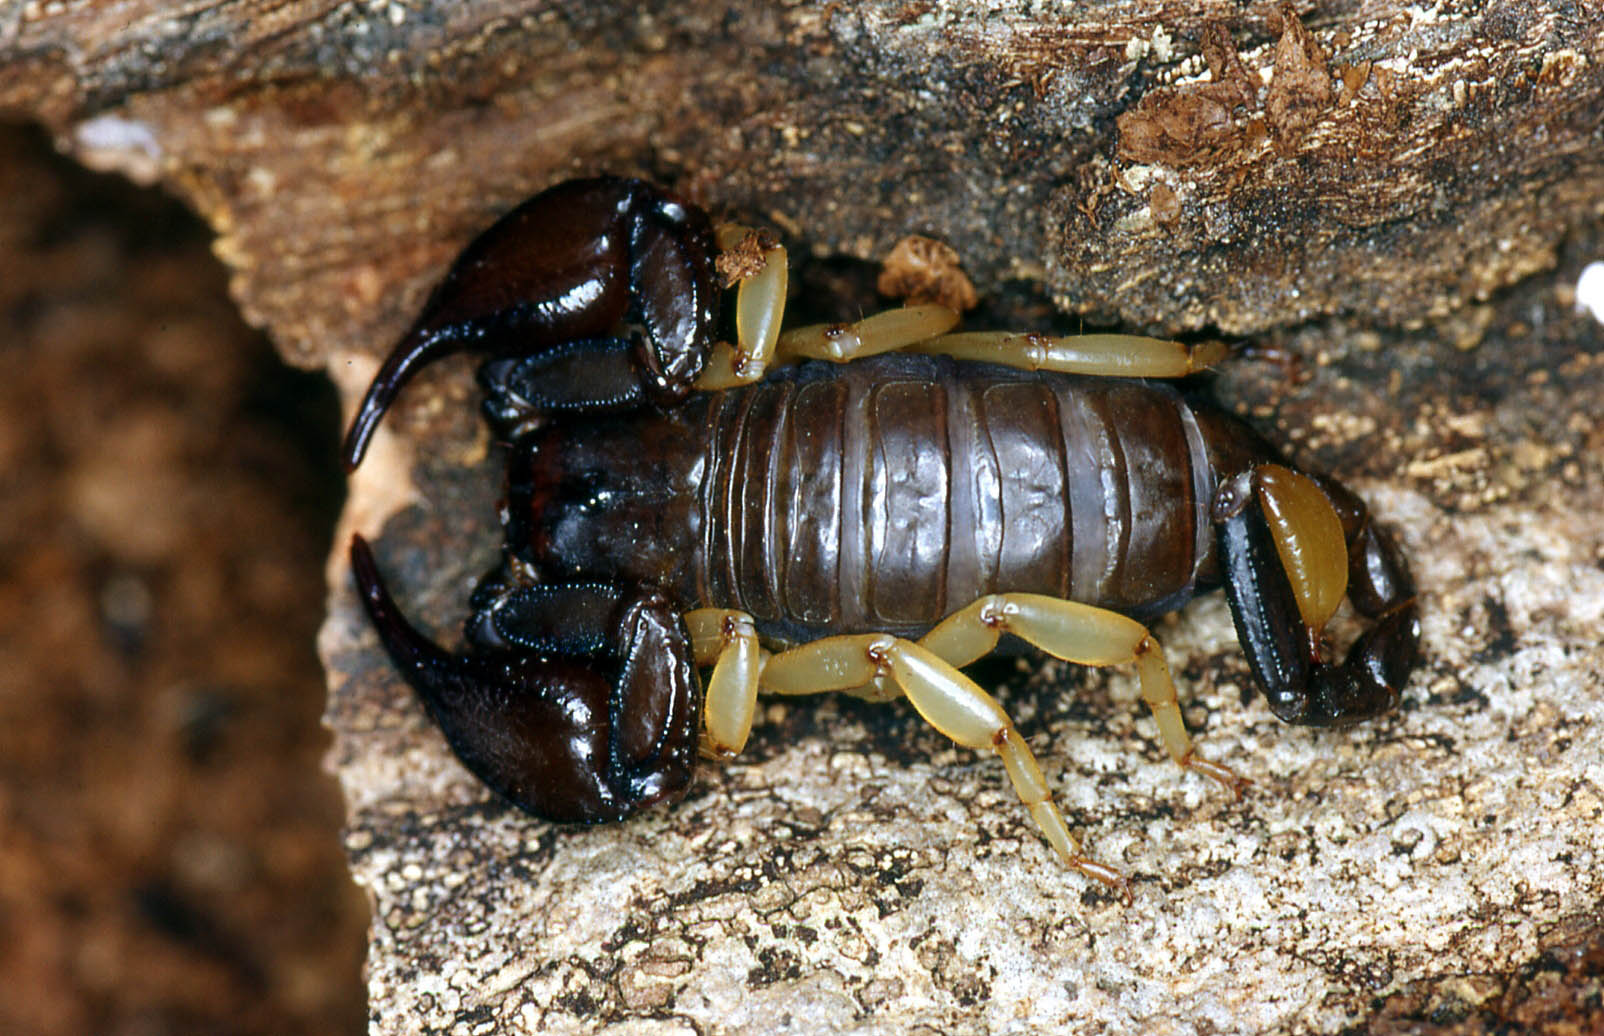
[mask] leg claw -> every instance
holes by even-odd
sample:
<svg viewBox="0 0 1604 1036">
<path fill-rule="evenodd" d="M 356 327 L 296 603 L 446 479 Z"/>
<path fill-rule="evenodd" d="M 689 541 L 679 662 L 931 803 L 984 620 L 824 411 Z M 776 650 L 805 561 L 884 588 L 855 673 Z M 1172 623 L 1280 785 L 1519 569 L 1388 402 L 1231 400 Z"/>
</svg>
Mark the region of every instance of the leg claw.
<svg viewBox="0 0 1604 1036">
<path fill-rule="evenodd" d="M 1183 766 L 1210 778 L 1224 786 L 1232 795 L 1234 801 L 1239 801 L 1251 783 L 1222 764 L 1210 761 L 1190 752 L 1182 761 Z"/>
<path fill-rule="evenodd" d="M 1070 866 L 1084 875 L 1102 884 L 1120 895 L 1127 906 L 1133 901 L 1128 881 L 1123 874 L 1113 868 L 1083 856 L 1077 856 L 1068 861 Z"/>
</svg>

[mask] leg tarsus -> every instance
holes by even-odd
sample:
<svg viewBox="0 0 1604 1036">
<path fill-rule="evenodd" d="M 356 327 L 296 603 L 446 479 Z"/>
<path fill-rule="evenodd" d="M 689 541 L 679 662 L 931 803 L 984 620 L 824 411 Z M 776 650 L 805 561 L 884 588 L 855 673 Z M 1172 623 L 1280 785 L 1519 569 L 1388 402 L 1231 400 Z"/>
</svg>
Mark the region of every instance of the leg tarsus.
<svg viewBox="0 0 1604 1036">
<path fill-rule="evenodd" d="M 1083 856 L 1070 861 L 1069 867 L 1100 883 L 1119 896 L 1126 907 L 1133 905 L 1134 899 L 1129 881 L 1120 871 Z"/>
<path fill-rule="evenodd" d="M 1193 748 L 1179 762 L 1182 767 L 1215 780 L 1231 793 L 1234 801 L 1240 801 L 1244 793 L 1251 785 L 1249 781 L 1222 764 L 1200 757 Z"/>
</svg>

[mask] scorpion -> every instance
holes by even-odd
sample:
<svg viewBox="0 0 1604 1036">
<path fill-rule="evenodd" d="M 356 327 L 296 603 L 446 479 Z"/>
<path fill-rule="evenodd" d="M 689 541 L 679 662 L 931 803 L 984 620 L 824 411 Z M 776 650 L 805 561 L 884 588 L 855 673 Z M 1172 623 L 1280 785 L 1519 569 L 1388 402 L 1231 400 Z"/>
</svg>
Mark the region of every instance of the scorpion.
<svg viewBox="0 0 1604 1036">
<path fill-rule="evenodd" d="M 846 691 L 877 702 L 901 698 L 957 745 L 996 752 L 1028 813 L 1065 864 L 1098 881 L 1122 887 L 1121 873 L 1082 852 L 1031 750 L 998 702 L 960 670 L 1011 636 L 1054 657 L 1089 666 L 1132 664 L 1169 756 L 1240 795 L 1244 780 L 1194 749 L 1161 648 L 1143 622 L 1222 584 L 1254 679 L 1280 720 L 1317 727 L 1348 725 L 1392 710 L 1417 660 L 1420 629 L 1415 592 L 1403 558 L 1357 496 L 1325 475 L 1298 471 L 1248 425 L 1177 389 L 1175 380 L 1219 362 L 1226 348 L 1128 336 L 953 333 L 959 314 L 941 305 L 909 305 L 857 321 L 780 331 L 788 278 L 784 249 L 769 234 L 713 225 L 703 210 L 642 180 L 603 177 L 562 182 L 513 209 L 467 246 L 372 380 L 343 445 L 348 471 L 358 466 L 379 420 L 415 372 L 448 353 L 478 352 L 486 418 L 508 446 L 502 559 L 472 593 L 464 650 L 447 652 L 407 622 L 383 583 L 369 545 L 356 534 L 349 552 L 360 596 L 385 648 L 467 769 L 523 811 L 557 822 L 612 822 L 687 794 L 697 761 L 739 754 L 753 725 L 757 696 Z M 1321 631 L 1345 595 L 1371 625 L 1335 663 Z M 721 292 L 735 284 L 733 342 L 718 338 Z"/>
</svg>

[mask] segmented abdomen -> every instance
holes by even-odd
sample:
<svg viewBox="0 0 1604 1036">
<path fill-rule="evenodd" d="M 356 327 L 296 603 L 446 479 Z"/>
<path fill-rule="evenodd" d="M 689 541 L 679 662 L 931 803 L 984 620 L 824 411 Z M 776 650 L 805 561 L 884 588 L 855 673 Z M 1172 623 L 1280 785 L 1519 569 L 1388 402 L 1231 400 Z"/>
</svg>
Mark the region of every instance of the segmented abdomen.
<svg viewBox="0 0 1604 1036">
<path fill-rule="evenodd" d="M 1193 412 L 1167 387 L 1114 379 L 1047 377 L 988 367 L 963 367 L 935 358 L 899 356 L 841 366 L 809 365 L 751 387 L 718 395 L 707 404 L 701 486 L 702 520 L 689 576 L 699 601 L 747 610 L 775 635 L 793 639 L 848 631 L 918 632 L 989 591 L 1044 593 L 1128 611 L 1164 610 L 1188 596 L 1199 571 L 1213 562 L 1205 512 L 1214 484 L 1206 449 Z"/>
</svg>

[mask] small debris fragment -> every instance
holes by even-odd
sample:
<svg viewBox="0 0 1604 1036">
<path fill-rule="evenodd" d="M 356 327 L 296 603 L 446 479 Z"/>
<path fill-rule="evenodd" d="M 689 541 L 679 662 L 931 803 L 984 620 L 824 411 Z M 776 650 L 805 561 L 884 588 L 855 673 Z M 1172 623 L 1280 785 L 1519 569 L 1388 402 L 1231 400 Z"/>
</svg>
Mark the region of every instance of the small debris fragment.
<svg viewBox="0 0 1604 1036">
<path fill-rule="evenodd" d="M 1181 208 L 1179 199 L 1174 190 L 1164 183 L 1156 183 L 1152 188 L 1149 195 L 1149 205 L 1154 221 L 1163 224 L 1171 223 L 1179 216 Z"/>
<path fill-rule="evenodd" d="M 973 308 L 978 300 L 973 284 L 963 272 L 957 252 L 945 243 L 917 235 L 909 235 L 898 242 L 884 260 L 876 289 L 886 296 L 904 299 L 910 306 L 937 302 L 959 312 Z"/>
<path fill-rule="evenodd" d="M 1281 7 L 1282 35 L 1275 50 L 1273 78 L 1266 97 L 1266 114 L 1278 148 L 1283 153 L 1289 152 L 1332 100 L 1332 82 L 1327 70 L 1326 55 L 1300 21 L 1291 5 L 1287 4 Z"/>
<path fill-rule="evenodd" d="M 1257 106 L 1257 87 L 1245 68 L 1227 29 L 1216 23 L 1206 30 L 1201 41 L 1203 55 L 1210 69 L 1212 81 L 1149 92 L 1135 108 L 1120 115 L 1116 121 L 1119 133 L 1118 156 L 1125 161 L 1180 166 L 1203 160 L 1211 150 L 1225 144 L 1239 133 L 1240 124 L 1232 118 L 1237 107 L 1251 111 Z"/>
<path fill-rule="evenodd" d="M 765 230 L 750 230 L 732 246 L 725 249 L 715 259 L 715 269 L 723 279 L 725 288 L 732 287 L 737 281 L 755 276 L 766 267 L 765 253 L 777 246 L 778 240 L 772 232 Z"/>
</svg>

